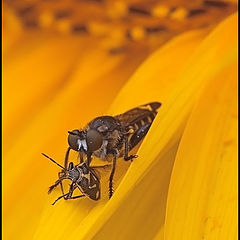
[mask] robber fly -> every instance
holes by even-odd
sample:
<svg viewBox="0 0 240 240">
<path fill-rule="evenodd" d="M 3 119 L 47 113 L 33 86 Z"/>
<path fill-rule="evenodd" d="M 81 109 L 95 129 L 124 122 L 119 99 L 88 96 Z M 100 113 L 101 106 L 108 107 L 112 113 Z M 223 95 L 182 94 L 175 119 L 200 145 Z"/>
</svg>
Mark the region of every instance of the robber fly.
<svg viewBox="0 0 240 240">
<path fill-rule="evenodd" d="M 122 157 L 127 161 L 137 157 L 136 155 L 129 155 L 129 151 L 133 149 L 146 135 L 157 113 L 157 109 L 162 105 L 158 102 L 152 102 L 132 109 L 122 114 L 114 116 L 101 116 L 96 118 L 89 122 L 85 128 L 81 130 L 68 131 L 68 142 L 69 146 L 66 152 L 65 159 L 65 168 L 67 168 L 68 164 L 69 153 L 71 149 L 77 151 L 80 157 L 80 163 L 86 162 L 89 167 L 91 162 L 93 156 L 106 161 L 112 160 L 112 169 L 109 180 L 109 198 L 111 198 L 113 191 L 113 179 L 115 171 L 117 158 Z"/>
<path fill-rule="evenodd" d="M 42 153 L 42 154 L 56 164 L 61 168 L 62 168 L 62 171 L 58 173 L 59 178 L 53 185 L 49 187 L 48 194 L 50 194 L 54 188 L 58 186 L 60 184 L 62 192 L 62 195 L 56 199 L 52 205 L 53 205 L 59 200 L 62 198 L 66 200 L 80 198 L 86 196 L 93 200 L 99 200 L 100 198 L 100 182 L 98 177 L 95 171 L 94 172 L 94 168 L 104 168 L 108 166 L 108 165 L 92 167 L 90 167 L 84 162 L 81 163 L 77 165 L 74 165 L 71 161 L 66 169 L 65 167 L 64 167 L 48 156 L 46 154 Z M 71 181 L 70 187 L 68 193 L 64 193 L 62 182 L 62 181 L 66 179 L 72 180 Z M 72 197 L 73 191 L 78 188 L 83 194 L 82 195 L 74 196 L 73 195 Z"/>
</svg>

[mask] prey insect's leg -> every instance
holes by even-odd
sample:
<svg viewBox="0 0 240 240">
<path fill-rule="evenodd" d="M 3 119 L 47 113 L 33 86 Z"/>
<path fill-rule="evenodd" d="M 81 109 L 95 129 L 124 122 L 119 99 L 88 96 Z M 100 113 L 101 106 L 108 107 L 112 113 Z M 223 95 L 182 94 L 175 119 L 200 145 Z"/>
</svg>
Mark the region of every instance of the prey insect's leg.
<svg viewBox="0 0 240 240">
<path fill-rule="evenodd" d="M 65 201 L 66 200 L 70 198 L 71 198 L 73 192 L 76 187 L 73 182 L 70 184 L 69 193 L 68 191 L 67 196 L 64 196 Z"/>
<path fill-rule="evenodd" d="M 67 169 L 69 156 L 69 153 L 71 149 L 69 146 L 68 148 L 65 155 L 65 160 L 64 165 L 65 169 Z"/>
<path fill-rule="evenodd" d="M 73 196 L 72 195 L 73 192 L 76 187 L 73 182 L 70 186 L 70 189 L 68 193 L 64 194 L 56 199 L 52 204 L 53 205 L 59 200 L 62 198 L 64 198 L 66 200 L 70 199 L 74 199 L 82 197 L 86 196 L 85 195 Z"/>
<path fill-rule="evenodd" d="M 59 200 L 62 198 L 65 198 L 66 194 L 67 196 L 68 194 L 69 193 L 65 194 L 57 198 L 52 204 L 53 205 Z"/>
<path fill-rule="evenodd" d="M 114 156 L 113 159 L 112 170 L 110 175 L 109 182 L 109 199 L 112 197 L 113 193 L 113 179 L 116 167 L 116 162 L 117 158 L 116 153 L 112 155 Z"/>
<path fill-rule="evenodd" d="M 61 177 L 63 178 L 59 178 L 55 183 L 54 185 L 53 183 L 53 185 L 49 187 L 48 194 L 50 194 L 55 187 L 62 182 L 63 179 L 65 179 L 65 177 Z"/>
<path fill-rule="evenodd" d="M 79 195 L 77 196 L 72 196 L 65 199 L 66 200 L 71 199 L 75 199 L 83 197 L 85 197 L 85 195 Z"/>
<path fill-rule="evenodd" d="M 60 185 L 63 196 L 65 194 L 63 189 L 63 185 L 61 180 Z M 61 175 L 60 177 L 61 173 L 60 171 L 58 174 L 59 180 L 61 177 Z"/>
<path fill-rule="evenodd" d="M 69 191 L 64 197 L 65 200 L 71 199 L 75 199 L 86 196 L 84 195 L 72 196 L 72 195 L 74 191 L 77 187 L 77 184 L 73 183 L 70 185 L 70 187 Z"/>
<path fill-rule="evenodd" d="M 124 160 L 126 161 L 131 160 L 131 162 L 133 158 L 137 158 L 139 156 L 135 155 L 129 155 L 128 157 L 129 150 L 128 135 L 125 135 L 124 138 L 124 148 L 125 146 L 124 153 Z"/>
</svg>

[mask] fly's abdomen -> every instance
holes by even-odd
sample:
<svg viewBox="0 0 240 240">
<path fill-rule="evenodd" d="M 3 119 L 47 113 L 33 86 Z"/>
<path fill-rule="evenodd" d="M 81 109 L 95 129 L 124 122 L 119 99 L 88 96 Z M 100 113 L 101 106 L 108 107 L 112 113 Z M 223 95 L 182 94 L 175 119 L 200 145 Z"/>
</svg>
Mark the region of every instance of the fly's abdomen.
<svg viewBox="0 0 240 240">
<path fill-rule="evenodd" d="M 129 150 L 133 149 L 146 135 L 150 128 L 153 121 L 156 116 L 157 112 L 149 112 L 149 114 L 135 123 L 133 126 L 134 133 L 129 136 Z"/>
</svg>

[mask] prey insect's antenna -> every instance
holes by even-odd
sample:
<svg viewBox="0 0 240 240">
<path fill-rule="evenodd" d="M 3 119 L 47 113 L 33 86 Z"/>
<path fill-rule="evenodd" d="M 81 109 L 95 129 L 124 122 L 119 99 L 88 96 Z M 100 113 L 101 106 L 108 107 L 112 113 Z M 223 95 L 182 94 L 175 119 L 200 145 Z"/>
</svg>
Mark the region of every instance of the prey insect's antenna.
<svg viewBox="0 0 240 240">
<path fill-rule="evenodd" d="M 61 168 L 65 170 L 66 170 L 66 169 L 54 160 L 50 157 L 43 153 L 42 154 L 42 155 L 49 159 L 54 163 L 60 167 Z"/>
</svg>

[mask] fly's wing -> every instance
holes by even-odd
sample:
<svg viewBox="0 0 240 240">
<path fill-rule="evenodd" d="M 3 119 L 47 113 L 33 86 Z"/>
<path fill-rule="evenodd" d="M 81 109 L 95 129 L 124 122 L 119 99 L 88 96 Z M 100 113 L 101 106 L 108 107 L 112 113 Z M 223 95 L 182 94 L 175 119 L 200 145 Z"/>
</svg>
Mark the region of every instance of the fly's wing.
<svg viewBox="0 0 240 240">
<path fill-rule="evenodd" d="M 115 116 L 121 124 L 125 129 L 127 131 L 131 128 L 133 131 L 129 134 L 128 139 L 128 145 L 129 151 L 137 145 L 146 135 L 157 113 L 157 109 L 161 106 L 161 103 L 157 102 L 152 102 L 147 104 L 146 104 L 132 109 L 122 114 Z"/>
<path fill-rule="evenodd" d="M 144 122 L 144 120 L 149 123 L 152 122 L 155 117 L 157 113 L 157 111 L 156 111 L 161 105 L 161 103 L 157 102 L 150 102 L 152 103 L 145 104 L 138 107 L 132 109 L 122 114 L 114 116 L 116 117 L 121 124 L 122 125 L 126 127 L 130 127 L 128 126 L 134 127 L 135 123 L 137 125 L 141 125 L 139 123 L 143 120 Z"/>
</svg>

